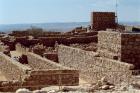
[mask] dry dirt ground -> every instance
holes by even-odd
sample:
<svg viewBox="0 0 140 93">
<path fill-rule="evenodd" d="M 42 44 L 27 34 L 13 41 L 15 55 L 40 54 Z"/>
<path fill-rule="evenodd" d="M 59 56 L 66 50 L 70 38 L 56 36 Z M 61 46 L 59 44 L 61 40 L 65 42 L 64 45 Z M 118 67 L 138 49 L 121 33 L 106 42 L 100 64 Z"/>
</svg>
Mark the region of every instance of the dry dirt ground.
<svg viewBox="0 0 140 93">
<path fill-rule="evenodd" d="M 24 93 L 140 93 L 140 81 L 136 83 L 139 84 L 135 86 L 133 85 L 129 85 L 128 87 L 128 84 L 124 83 L 121 84 L 121 86 L 119 85 L 114 86 L 114 88 L 105 90 L 103 89 L 97 89 L 96 91 L 95 87 L 93 87 L 94 85 L 89 84 L 83 80 L 80 79 L 80 83 L 79 86 L 50 86 L 43 88 L 40 90 L 30 91 L 25 89 L 25 91 L 29 91 L 27 92 L 21 92 Z M 20 92 L 15 92 L 18 93 L 22 93 Z"/>
</svg>

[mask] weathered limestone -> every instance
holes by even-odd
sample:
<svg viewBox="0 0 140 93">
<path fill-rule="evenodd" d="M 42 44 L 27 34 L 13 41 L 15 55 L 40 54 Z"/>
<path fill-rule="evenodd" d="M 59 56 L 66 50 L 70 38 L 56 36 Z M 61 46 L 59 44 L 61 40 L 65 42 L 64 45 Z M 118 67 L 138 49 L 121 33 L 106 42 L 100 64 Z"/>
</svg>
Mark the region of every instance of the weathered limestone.
<svg viewBox="0 0 140 93">
<path fill-rule="evenodd" d="M 124 62 L 134 64 L 136 69 L 140 69 L 140 34 L 138 33 L 123 33 L 108 31 L 100 31 L 102 32 L 98 32 L 98 51 L 100 55 L 100 56 L 109 58 L 114 59 L 115 59 L 114 57 L 119 60 Z"/>
<path fill-rule="evenodd" d="M 71 69 L 66 67 L 65 67 L 59 64 L 47 59 L 40 56 L 36 54 L 29 52 L 27 55 L 29 64 L 28 62 L 28 64 L 31 68 L 39 70 L 40 69 L 41 70 L 45 69 L 43 70 L 47 69 L 45 70 L 51 69 L 55 69 L 59 70 L 60 68 L 60 70 L 65 69 L 66 70 L 67 69 Z"/>
<path fill-rule="evenodd" d="M 139 69 L 140 63 L 139 64 L 140 56 L 140 48 L 139 50 L 140 44 L 140 34 L 133 33 L 129 33 L 107 32 L 101 32 L 103 31 L 99 32 L 98 41 L 99 39 L 98 47 L 98 51 L 96 52 L 86 51 L 61 45 L 58 48 L 58 55 L 60 64 L 58 64 L 52 61 L 33 53 L 29 53 L 27 48 L 21 46 L 21 45 L 17 46 L 17 51 L 27 55 L 29 63 L 26 66 L 19 63 L 13 60 L 9 57 L 3 54 L 0 55 L 0 68 L 2 72 L 3 72 L 7 79 L 12 81 L 14 80 L 18 80 L 23 79 L 18 86 L 22 86 L 31 88 L 31 86 L 37 85 L 36 88 L 40 88 L 41 86 L 54 85 L 60 85 L 60 83 L 63 85 L 78 85 L 79 81 L 79 69 L 80 71 L 80 77 L 90 83 L 92 83 L 96 82 L 102 78 L 102 77 L 106 77 L 110 83 L 115 83 L 115 84 L 129 81 L 130 78 L 132 74 L 132 71 L 135 67 Z M 85 42 L 84 40 L 87 40 L 92 41 L 93 37 L 87 38 L 83 40 L 83 39 L 84 37 L 79 38 L 73 37 L 75 38 L 70 38 L 70 41 L 73 42 L 76 40 L 76 42 Z M 18 83 L 13 83 L 5 82 L 7 83 L 2 83 L 2 86 L 10 86 Z M 110 86 L 105 86 L 102 88 L 106 89 Z M 132 63 L 133 64 L 128 64 L 128 63 Z"/>
<path fill-rule="evenodd" d="M 37 55 L 33 53 L 27 53 L 28 55 L 29 60 L 29 64 L 25 65 L 22 64 L 14 60 L 2 53 L 0 55 L 0 69 L 4 74 L 5 78 L 6 76 L 7 81 L 1 81 L 0 84 L 0 91 L 14 91 L 19 88 L 27 88 L 32 89 L 30 90 L 41 88 L 50 85 L 62 85 L 69 86 L 67 85 L 74 86 L 79 84 L 79 71 L 77 70 L 75 70 L 62 66 L 61 65 L 46 59 Z M 18 82 L 13 82 L 16 80 Z"/>
<path fill-rule="evenodd" d="M 121 52 L 121 33 L 108 31 L 101 31 L 99 32 L 98 33 L 98 48 L 99 52 L 101 50 L 107 50 L 109 52 L 113 52 L 111 53 L 117 54 Z"/>
<path fill-rule="evenodd" d="M 17 45 L 16 43 L 16 51 L 17 51 L 23 54 L 27 54 L 27 53 L 29 50 L 29 48 L 25 47 L 18 43 Z"/>
<path fill-rule="evenodd" d="M 58 49 L 58 56 L 60 64 L 79 70 L 80 70 L 80 77 L 87 81 L 91 83 L 91 82 L 95 82 L 105 76 L 106 77 L 108 78 L 110 82 L 115 83 L 119 83 L 127 80 L 130 75 L 131 77 L 131 71 L 129 71 L 135 67 L 131 64 L 124 63 L 122 62 L 109 59 L 101 57 L 96 57 L 96 53 L 92 52 L 90 52 L 79 49 L 69 47 L 60 45 Z"/>
<path fill-rule="evenodd" d="M 32 69 L 28 67 L 24 65 L 23 65 L 12 59 L 6 55 L 2 53 L 0 53 L 0 69 L 5 76 L 7 80 L 20 80 L 21 78 L 22 76 L 22 78 L 25 77 L 26 73 Z"/>
<path fill-rule="evenodd" d="M 1 41 L 0 43 L 0 51 L 3 52 L 4 51 L 6 46 L 4 46 L 4 45 Z"/>
</svg>

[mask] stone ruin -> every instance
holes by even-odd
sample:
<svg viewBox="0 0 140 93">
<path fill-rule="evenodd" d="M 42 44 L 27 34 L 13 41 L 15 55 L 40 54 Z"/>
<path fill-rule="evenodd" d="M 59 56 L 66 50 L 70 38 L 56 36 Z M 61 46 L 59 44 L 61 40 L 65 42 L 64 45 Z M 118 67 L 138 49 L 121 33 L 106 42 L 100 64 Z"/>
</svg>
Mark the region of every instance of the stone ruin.
<svg viewBox="0 0 140 93">
<path fill-rule="evenodd" d="M 91 28 L 96 31 L 106 30 L 108 28 L 112 29 L 116 29 L 117 25 L 116 21 L 116 17 L 115 12 L 92 12 L 91 15 Z"/>
<path fill-rule="evenodd" d="M 1 42 L 0 47 L 0 51 L 9 56 L 12 56 L 10 54 L 10 50 L 9 46 L 5 45 Z"/>
<path fill-rule="evenodd" d="M 125 32 L 127 33 L 111 32 L 107 32 L 103 31 L 105 32 L 99 32 L 98 43 L 98 51 L 100 55 L 100 56 L 107 57 L 107 58 L 119 60 L 119 61 L 132 64 L 135 65 L 135 69 L 140 69 L 140 48 L 139 50 L 140 44 L 140 34 L 138 33 L 129 33 Z"/>
<path fill-rule="evenodd" d="M 34 45 L 32 48 L 31 46 L 31 50 L 32 52 L 41 56 L 43 56 L 44 53 L 46 48 L 45 45 L 44 47 L 42 43 L 42 45 L 38 44 Z"/>
<path fill-rule="evenodd" d="M 51 86 L 55 85 L 60 86 L 75 86 L 79 85 L 79 78 L 91 84 L 98 84 L 99 81 L 105 77 L 107 80 L 101 83 L 108 83 L 113 85 L 122 83 L 123 82 L 128 82 L 130 78 L 134 76 L 134 70 L 140 70 L 140 48 L 139 50 L 140 44 L 140 33 L 129 33 L 125 31 L 120 31 L 125 28 L 120 25 L 121 29 L 113 30 L 111 29 L 116 29 L 115 14 L 111 12 L 96 12 L 94 14 L 95 18 L 92 18 L 92 22 L 88 32 L 86 28 L 77 28 L 70 32 L 64 33 L 57 33 L 53 34 L 53 33 L 43 35 L 43 30 L 39 36 L 30 36 L 36 33 L 40 33 L 37 31 L 29 33 L 28 31 L 18 32 L 15 31 L 13 34 L 15 36 L 12 42 L 5 40 L 1 41 L 5 43 L 0 45 L 0 49 L 1 53 L 0 54 L 0 69 L 3 75 L 6 79 L 5 81 L 1 80 L 0 83 L 0 91 L 14 91 L 20 88 L 27 88 L 31 90 L 37 89 L 51 85 Z M 24 35 L 23 37 L 21 36 L 22 32 Z M 101 88 L 103 84 L 99 85 Z M 108 31 L 102 31 L 100 30 L 107 30 Z M 8 45 L 7 49 L 5 45 Z M 57 46 L 55 45 L 57 41 Z M 103 19 L 103 22 L 100 20 Z M 18 55 L 13 54 L 17 53 Z"/>
<path fill-rule="evenodd" d="M 98 82 L 101 78 L 106 77 L 108 82 L 112 84 L 118 84 L 123 82 L 127 82 L 133 74 L 133 70 L 139 70 L 139 44 L 140 34 L 138 33 L 123 33 L 112 31 L 102 31 L 98 32 L 98 41 L 97 46 L 96 44 L 97 49 L 96 51 L 90 50 L 85 50 L 73 47 L 62 45 L 57 45 L 57 54 L 52 55 L 48 53 L 43 55 L 45 57 L 39 56 L 40 54 L 33 52 L 29 46 L 29 48 L 24 46 L 20 44 L 16 44 L 16 52 L 18 52 L 27 57 L 26 60 L 28 60 L 28 63 L 26 64 L 21 63 L 16 60 L 14 60 L 6 55 L 2 53 L 0 56 L 1 61 L 0 68 L 7 80 L 8 81 L 1 81 L 1 86 L 3 86 L 0 91 L 14 91 L 19 88 L 21 87 L 25 87 L 31 89 L 41 88 L 40 87 L 40 86 L 55 85 L 59 85 L 59 82 L 60 83 L 58 79 L 59 75 L 61 75 L 64 81 L 62 81 L 64 85 L 78 85 L 79 83 L 79 78 L 83 79 L 84 80 L 89 83 L 93 83 Z M 59 63 L 53 62 L 57 60 L 57 61 Z M 42 46 L 43 48 L 43 45 L 39 45 L 37 46 Z M 37 85 L 35 87 L 31 87 L 35 85 Z M 4 88 L 4 87 L 8 87 L 9 88 Z M 38 77 L 42 77 L 41 79 Z M 9 67 L 7 68 L 4 67 Z"/>
<path fill-rule="evenodd" d="M 0 83 L 0 91 L 6 92 L 10 91 L 15 91 L 19 88 L 27 88 L 31 90 L 37 89 L 50 85 L 55 85 L 59 86 L 66 85 L 64 86 L 72 85 L 70 86 L 78 85 L 79 83 L 79 72 L 80 71 L 76 70 L 66 67 L 62 66 L 59 64 L 47 59 L 40 56 L 31 52 L 26 51 L 26 49 L 24 48 L 18 47 L 18 49 L 16 52 L 20 53 L 27 57 L 28 63 L 24 64 L 22 63 L 23 61 L 24 60 L 20 61 L 14 60 L 13 58 L 6 55 L 2 53 L 0 55 L 0 70 L 2 73 L 2 74 L 6 79 L 5 81 L 1 80 Z M 14 55 L 13 53 L 12 56 Z M 25 49 L 25 51 L 23 50 Z"/>
<path fill-rule="evenodd" d="M 140 52 L 139 48 L 140 46 L 140 34 L 138 33 L 123 33 L 111 31 L 100 31 L 98 34 L 98 49 L 96 52 L 92 51 L 87 51 L 67 46 L 59 45 L 58 51 L 58 55 L 59 63 L 63 65 L 64 66 L 70 67 L 75 69 L 80 70 L 80 78 L 82 78 L 88 82 L 91 83 L 91 82 L 95 82 L 99 80 L 103 77 L 107 77 L 108 81 L 113 83 L 114 84 L 118 84 L 122 82 L 127 82 L 133 75 L 133 70 L 139 70 L 140 68 L 139 64 L 140 56 L 139 58 Z"/>
</svg>

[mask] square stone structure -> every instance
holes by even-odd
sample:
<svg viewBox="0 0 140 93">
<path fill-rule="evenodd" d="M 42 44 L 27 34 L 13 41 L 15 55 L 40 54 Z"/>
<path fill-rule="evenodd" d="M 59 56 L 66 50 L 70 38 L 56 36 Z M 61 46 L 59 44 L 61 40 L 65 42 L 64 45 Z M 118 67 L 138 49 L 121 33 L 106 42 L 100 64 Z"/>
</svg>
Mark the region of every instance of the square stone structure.
<svg viewBox="0 0 140 93">
<path fill-rule="evenodd" d="M 115 29 L 116 27 L 116 23 L 115 18 L 116 20 L 115 13 L 116 12 L 92 12 L 91 15 L 91 25 L 92 29 L 96 30 L 94 31 L 106 30 L 107 28 L 111 29 Z"/>
<path fill-rule="evenodd" d="M 140 33 L 122 33 L 110 31 L 100 31 L 98 34 L 98 51 L 100 55 L 100 56 L 114 59 L 114 57 L 118 57 L 118 59 L 119 61 L 133 64 L 135 67 L 135 69 L 140 69 Z"/>
</svg>

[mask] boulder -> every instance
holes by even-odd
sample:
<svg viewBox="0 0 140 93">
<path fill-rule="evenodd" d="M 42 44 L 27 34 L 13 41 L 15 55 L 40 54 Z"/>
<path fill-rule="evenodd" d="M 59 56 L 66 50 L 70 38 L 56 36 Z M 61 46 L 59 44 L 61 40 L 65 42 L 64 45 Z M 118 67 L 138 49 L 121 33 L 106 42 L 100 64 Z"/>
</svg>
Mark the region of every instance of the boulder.
<svg viewBox="0 0 140 93">
<path fill-rule="evenodd" d="M 55 90 L 52 90 L 48 91 L 48 93 L 56 93 L 56 91 Z"/>
<path fill-rule="evenodd" d="M 101 89 L 106 90 L 107 90 L 109 89 L 109 85 L 103 85 L 101 88 Z"/>
<path fill-rule="evenodd" d="M 47 91 L 41 90 L 37 90 L 33 91 L 33 93 L 47 93 Z"/>
<path fill-rule="evenodd" d="M 22 88 L 23 89 L 19 89 L 15 92 L 18 93 L 31 93 L 28 89 Z"/>
</svg>

